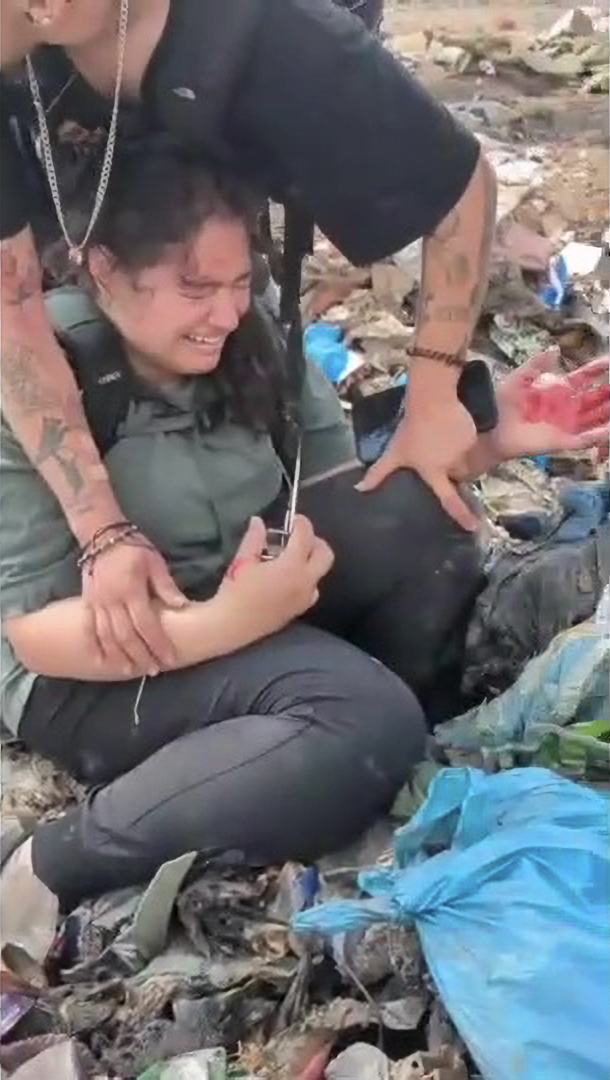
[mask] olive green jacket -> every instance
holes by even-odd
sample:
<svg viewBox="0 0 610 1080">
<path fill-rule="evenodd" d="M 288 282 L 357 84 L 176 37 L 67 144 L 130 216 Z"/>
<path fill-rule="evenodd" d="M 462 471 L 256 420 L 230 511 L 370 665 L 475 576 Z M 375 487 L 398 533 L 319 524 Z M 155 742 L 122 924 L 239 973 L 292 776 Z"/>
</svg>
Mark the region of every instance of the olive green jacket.
<svg viewBox="0 0 610 1080">
<path fill-rule="evenodd" d="M 207 433 L 196 425 L 192 407 L 194 380 L 189 381 L 178 391 L 157 399 L 132 400 L 126 419 L 120 424 L 117 441 L 105 458 L 111 481 L 124 513 L 164 555 L 178 585 L 188 594 L 200 595 L 217 580 L 233 556 L 251 516 L 265 511 L 281 493 L 284 469 L 270 438 L 229 423 Z M 3 619 L 41 609 L 51 601 L 81 593 L 77 547 L 57 500 L 28 460 L 4 420 L 0 427 L 0 598 Z M 345 418 L 335 390 L 315 366 L 308 363 L 302 392 L 303 442 L 303 480 L 356 458 L 352 429 Z M 0 690 L 3 722 L 15 733 L 36 677 L 23 668 L 3 634 Z"/>
</svg>

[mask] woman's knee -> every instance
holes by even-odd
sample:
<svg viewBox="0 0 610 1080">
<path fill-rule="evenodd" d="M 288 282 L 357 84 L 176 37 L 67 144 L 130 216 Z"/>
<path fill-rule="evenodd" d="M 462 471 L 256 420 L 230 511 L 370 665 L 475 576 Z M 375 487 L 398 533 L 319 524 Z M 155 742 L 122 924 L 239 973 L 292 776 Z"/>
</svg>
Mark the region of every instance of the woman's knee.
<svg viewBox="0 0 610 1080">
<path fill-rule="evenodd" d="M 405 780 L 409 769 L 424 756 L 427 728 L 423 710 L 413 691 L 398 677 L 377 660 L 365 655 L 361 680 L 352 683 L 352 707 L 361 730 L 365 729 L 369 738 L 374 742 L 377 753 L 386 763 L 388 774 L 401 783 Z"/>
</svg>

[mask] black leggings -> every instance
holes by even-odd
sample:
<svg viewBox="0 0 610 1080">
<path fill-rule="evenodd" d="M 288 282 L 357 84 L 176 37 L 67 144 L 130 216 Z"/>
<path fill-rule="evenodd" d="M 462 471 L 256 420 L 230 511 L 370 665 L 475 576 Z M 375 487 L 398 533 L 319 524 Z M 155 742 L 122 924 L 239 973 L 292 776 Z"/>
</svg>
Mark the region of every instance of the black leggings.
<svg viewBox="0 0 610 1080">
<path fill-rule="evenodd" d="M 92 789 L 86 801 L 57 821 L 40 825 L 33 836 L 34 871 L 68 908 L 86 895 L 144 881 L 165 861 L 192 850 L 207 858 L 260 864 L 310 860 L 350 842 L 387 808 L 424 750 L 425 726 L 422 711 L 406 680 L 425 691 L 450 635 L 470 601 L 479 576 L 475 543 L 450 523 L 419 479 L 405 472 L 392 477 L 379 492 L 364 496 L 353 490 L 353 473 L 302 491 L 301 507 L 336 550 L 336 567 L 324 585 L 314 625 L 299 624 L 237 653 L 145 681 L 136 719 L 135 706 L 139 680 L 109 685 L 39 678 L 19 729 L 27 746 L 57 761 Z M 336 635 L 340 634 L 386 662 L 387 667 Z"/>
</svg>

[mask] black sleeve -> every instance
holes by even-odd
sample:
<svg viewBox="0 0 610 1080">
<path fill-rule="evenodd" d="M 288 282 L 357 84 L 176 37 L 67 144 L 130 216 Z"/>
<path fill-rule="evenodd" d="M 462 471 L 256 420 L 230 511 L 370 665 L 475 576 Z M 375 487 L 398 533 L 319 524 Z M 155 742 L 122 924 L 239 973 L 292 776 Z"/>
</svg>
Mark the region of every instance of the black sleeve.
<svg viewBox="0 0 610 1080">
<path fill-rule="evenodd" d="M 21 232 L 28 223 L 28 213 L 23 163 L 10 126 L 10 117 L 6 111 L 3 102 L 0 118 L 0 239 L 7 239 Z"/>
<path fill-rule="evenodd" d="M 247 136 L 261 153 L 268 155 L 307 207 L 321 229 L 352 262 L 362 265 L 386 256 L 433 230 L 463 195 L 478 161 L 479 143 L 454 120 L 356 18 L 327 0 L 265 0 L 255 43 L 241 91 L 239 113 Z"/>
</svg>

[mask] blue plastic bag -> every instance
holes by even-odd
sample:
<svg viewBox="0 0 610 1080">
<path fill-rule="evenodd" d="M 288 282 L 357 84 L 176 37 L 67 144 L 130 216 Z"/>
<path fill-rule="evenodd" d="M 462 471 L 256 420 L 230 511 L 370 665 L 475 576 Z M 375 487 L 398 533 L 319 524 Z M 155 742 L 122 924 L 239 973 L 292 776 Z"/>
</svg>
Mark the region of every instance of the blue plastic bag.
<svg viewBox="0 0 610 1080">
<path fill-rule="evenodd" d="M 298 930 L 341 933 L 382 921 L 416 925 L 429 967 L 447 1009 L 486 1080 L 608 1080 L 610 1065 L 610 859 L 607 799 L 602 795 L 542 769 L 528 767 L 492 776 L 466 768 L 445 770 L 435 778 L 428 799 L 410 823 L 395 835 L 395 867 L 364 872 L 359 881 L 371 900 L 331 903 L 300 914 L 295 921 Z"/>
<path fill-rule="evenodd" d="M 342 329 L 334 324 L 322 323 L 313 323 L 304 331 L 304 350 L 306 358 L 315 363 L 332 383 L 337 384 L 342 378 L 347 370 L 349 362 L 349 352 Z"/>
</svg>

